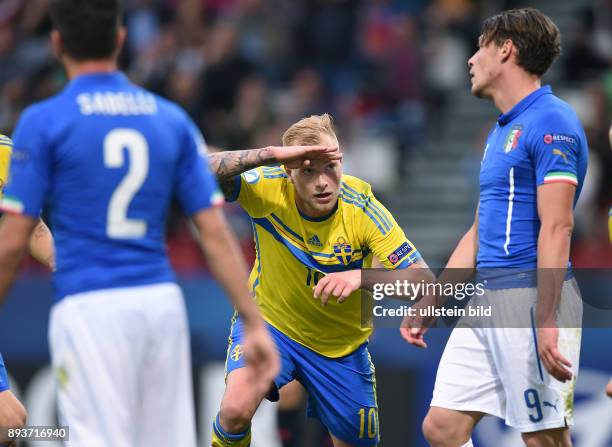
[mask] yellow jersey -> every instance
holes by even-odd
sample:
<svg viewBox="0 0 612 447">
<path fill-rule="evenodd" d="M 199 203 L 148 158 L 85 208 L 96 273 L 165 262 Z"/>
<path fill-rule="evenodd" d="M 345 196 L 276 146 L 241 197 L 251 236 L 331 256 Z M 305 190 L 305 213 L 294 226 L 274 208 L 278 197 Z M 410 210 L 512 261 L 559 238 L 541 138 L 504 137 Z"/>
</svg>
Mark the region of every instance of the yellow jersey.
<svg viewBox="0 0 612 447">
<path fill-rule="evenodd" d="M 0 199 L 2 198 L 3 192 L 4 187 L 8 179 L 9 169 L 10 165 L 10 161 L 12 150 L 13 144 L 11 139 L 5 136 L 0 134 Z"/>
<path fill-rule="evenodd" d="M 256 258 L 249 281 L 264 319 L 270 324 L 295 341 L 326 357 L 335 358 L 350 354 L 366 341 L 373 329 L 362 324 L 362 305 L 359 291 L 353 293 L 345 302 L 339 304 L 332 298 L 326 307 L 322 307 L 318 299 L 314 299 L 313 288 L 324 274 L 371 267 L 372 256 L 376 256 L 387 269 L 405 268 L 416 261 L 420 256 L 390 213 L 373 195 L 369 183 L 345 174 L 341 180 L 341 186 L 337 208 L 326 218 L 311 218 L 302 214 L 295 204 L 295 188 L 282 167 L 260 167 L 239 175 L 240 187 L 237 200 L 252 218 L 256 251 Z"/>
</svg>

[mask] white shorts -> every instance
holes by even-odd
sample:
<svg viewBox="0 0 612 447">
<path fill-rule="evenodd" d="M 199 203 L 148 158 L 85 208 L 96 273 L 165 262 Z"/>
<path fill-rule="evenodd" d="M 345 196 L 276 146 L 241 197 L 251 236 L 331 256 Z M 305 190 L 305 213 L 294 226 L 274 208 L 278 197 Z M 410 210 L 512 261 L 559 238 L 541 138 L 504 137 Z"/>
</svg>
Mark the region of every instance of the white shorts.
<svg viewBox="0 0 612 447">
<path fill-rule="evenodd" d="M 60 422 L 69 426 L 69 440 L 67 444 L 71 447 L 105 447 L 176 446 L 196 447 L 188 323 L 182 294 L 177 284 L 166 283 L 146 286 L 102 290 L 68 296 L 52 308 L 49 331 L 51 354 L 57 385 Z"/>
<path fill-rule="evenodd" d="M 535 331 L 534 327 L 502 327 L 456 327 L 450 336 L 439 364 L 431 406 L 461 411 L 474 411 L 496 416 L 505 420 L 506 424 L 524 433 L 573 425 L 573 397 L 579 362 L 581 329 L 574 327 L 560 327 L 558 346 L 560 351 L 572 364 L 573 379 L 564 383 L 558 381 L 548 374 L 537 353 Z M 537 289 L 533 288 L 516 289 L 488 290 L 483 301 L 503 300 L 516 310 L 520 307 L 526 321 L 531 322 L 531 317 L 537 298 Z M 574 280 L 564 282 L 563 300 L 570 304 L 572 312 L 580 312 L 577 306 L 580 296 Z M 519 321 L 513 316 L 512 321 Z"/>
</svg>

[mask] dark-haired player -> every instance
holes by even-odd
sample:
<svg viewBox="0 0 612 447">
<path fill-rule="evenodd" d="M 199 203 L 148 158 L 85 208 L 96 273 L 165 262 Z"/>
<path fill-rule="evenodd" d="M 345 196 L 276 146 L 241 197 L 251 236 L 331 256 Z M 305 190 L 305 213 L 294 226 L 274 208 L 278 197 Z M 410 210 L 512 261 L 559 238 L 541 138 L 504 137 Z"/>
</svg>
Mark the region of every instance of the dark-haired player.
<svg viewBox="0 0 612 447">
<path fill-rule="evenodd" d="M 537 10 L 529 8 L 502 12 L 484 22 L 478 50 L 468 61 L 473 95 L 492 100 L 501 113 L 486 142 L 480 173 L 480 200 L 474 223 L 459 243 L 446 267 L 494 273 L 487 283 L 487 295 L 490 300 L 516 303 L 522 318 L 533 326 L 518 328 L 458 328 L 453 331 L 440 362 L 431 407 L 423 425 L 426 438 L 433 447 L 471 445 L 470 436 L 474 427 L 485 414 L 497 416 L 519 431 L 528 446 L 571 446 L 569 427 L 572 423 L 573 395 L 580 349 L 580 328 L 558 327 L 555 317 L 560 303 L 579 302 L 579 290 L 568 268 L 570 242 L 573 225 L 573 207 L 579 196 L 587 166 L 587 141 L 580 123 L 571 107 L 553 94 L 550 87 L 541 85 L 541 79 L 560 51 L 560 31 L 549 18 Z M 422 346 L 427 323 L 408 318 L 402 333 L 410 343 Z M 502 269 L 519 269 L 522 273 L 514 274 Z"/>
</svg>

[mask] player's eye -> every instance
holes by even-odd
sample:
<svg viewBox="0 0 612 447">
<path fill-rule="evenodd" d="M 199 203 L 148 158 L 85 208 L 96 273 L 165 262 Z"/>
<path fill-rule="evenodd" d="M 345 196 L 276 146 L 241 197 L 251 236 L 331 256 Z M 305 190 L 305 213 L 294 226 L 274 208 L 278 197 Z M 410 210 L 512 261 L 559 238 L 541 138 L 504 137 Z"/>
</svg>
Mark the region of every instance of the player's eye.
<svg viewBox="0 0 612 447">
<path fill-rule="evenodd" d="M 326 167 L 327 170 L 334 170 L 336 167 L 336 163 L 329 163 Z"/>
<path fill-rule="evenodd" d="M 303 168 L 302 170 L 302 174 L 308 175 L 312 174 L 313 171 L 312 168 Z"/>
</svg>

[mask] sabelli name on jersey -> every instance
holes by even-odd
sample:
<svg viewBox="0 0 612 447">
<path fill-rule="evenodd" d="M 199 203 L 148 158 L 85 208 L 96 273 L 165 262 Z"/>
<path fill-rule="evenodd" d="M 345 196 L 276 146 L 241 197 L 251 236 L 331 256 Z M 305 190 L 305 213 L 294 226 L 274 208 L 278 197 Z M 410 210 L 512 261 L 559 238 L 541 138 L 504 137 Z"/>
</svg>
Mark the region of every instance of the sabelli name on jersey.
<svg viewBox="0 0 612 447">
<path fill-rule="evenodd" d="M 136 93 L 128 92 L 97 92 L 93 93 L 81 93 L 76 98 L 81 114 L 86 115 L 112 115 L 122 116 L 145 115 L 153 115 L 157 113 L 157 106 L 154 95 L 148 93 L 140 92 Z"/>
</svg>

